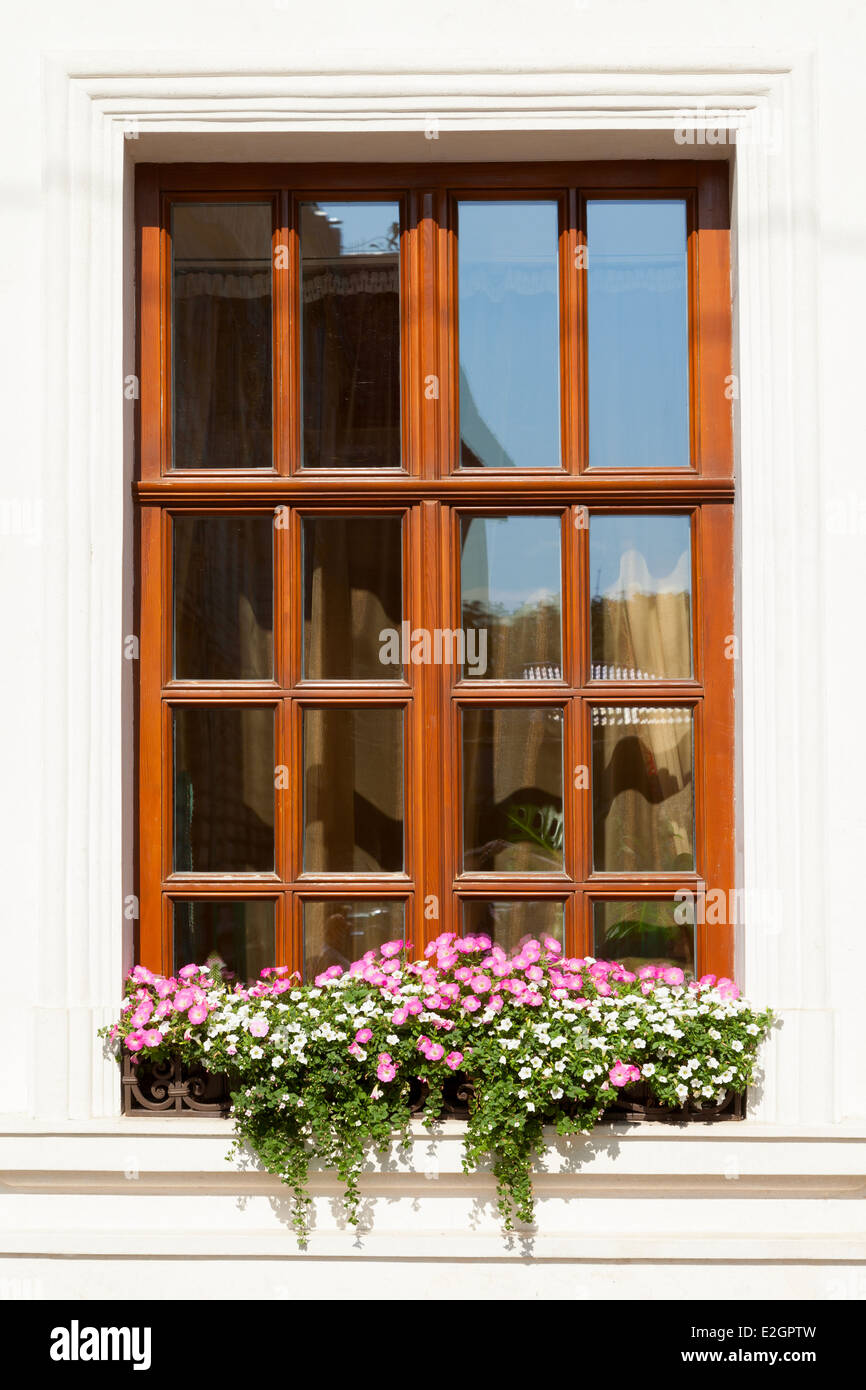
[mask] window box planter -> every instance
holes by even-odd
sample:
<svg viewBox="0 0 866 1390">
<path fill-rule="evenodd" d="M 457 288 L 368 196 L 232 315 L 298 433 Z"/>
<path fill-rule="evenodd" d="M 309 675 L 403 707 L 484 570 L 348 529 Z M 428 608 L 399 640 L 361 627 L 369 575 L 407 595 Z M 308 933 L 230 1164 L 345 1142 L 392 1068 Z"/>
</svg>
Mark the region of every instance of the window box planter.
<svg viewBox="0 0 866 1390">
<path fill-rule="evenodd" d="M 226 1073 L 211 1073 L 199 1065 L 188 1065 L 178 1053 L 171 1061 L 161 1065 L 143 1061 L 135 1063 L 130 1056 L 123 1057 L 122 1080 L 123 1115 L 158 1114 L 176 1116 L 195 1114 L 226 1118 L 230 1116 L 233 1078 Z M 700 1105 L 693 1100 L 680 1107 L 660 1106 L 644 1083 L 634 1083 L 619 1093 L 599 1120 L 599 1124 L 648 1122 L 689 1123 L 745 1119 L 748 1096 L 727 1091 L 722 1102 Z M 473 1082 L 465 1074 L 457 1073 L 445 1082 L 439 1119 L 468 1119 L 474 1090 Z M 415 1116 L 424 1115 L 428 1089 L 425 1082 L 414 1080 L 410 1086 L 410 1109 Z"/>
<path fill-rule="evenodd" d="M 119 1022 L 105 1030 L 123 1058 L 124 1105 L 127 1112 L 232 1114 L 236 1145 L 253 1148 L 264 1170 L 280 1177 L 293 1192 L 293 1225 L 304 1242 L 309 1211 L 308 1176 L 312 1159 L 337 1171 L 344 1184 L 347 1219 L 358 1222 L 359 1181 L 370 1143 L 381 1152 L 418 1117 L 430 1129 L 440 1117 L 465 1120 L 463 1163 L 466 1171 L 491 1163 L 497 1184 L 498 1204 L 506 1229 L 533 1218 L 532 1176 L 553 1126 L 560 1135 L 588 1133 L 600 1123 L 656 1121 L 687 1123 L 742 1117 L 746 1087 L 753 1081 L 757 1050 L 773 1021 L 771 1011 L 754 1009 L 731 980 L 707 976 L 688 982 L 679 967 L 648 965 L 633 973 L 618 962 L 565 958 L 558 940 L 527 941 L 510 957 L 487 937 L 441 935 L 413 962 L 404 941 L 385 942 L 345 971 L 334 965 L 306 985 L 294 982 L 283 967 L 265 968 L 259 981 L 248 986 L 222 981 L 208 966 L 184 965 L 177 978 L 156 976 L 140 965 L 130 975 Z"/>
</svg>

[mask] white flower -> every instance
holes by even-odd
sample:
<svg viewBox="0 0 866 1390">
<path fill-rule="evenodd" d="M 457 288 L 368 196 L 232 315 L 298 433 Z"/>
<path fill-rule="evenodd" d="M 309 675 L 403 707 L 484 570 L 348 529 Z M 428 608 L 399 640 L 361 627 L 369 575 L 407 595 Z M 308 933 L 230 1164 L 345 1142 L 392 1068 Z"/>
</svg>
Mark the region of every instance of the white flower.
<svg viewBox="0 0 866 1390">
<path fill-rule="evenodd" d="M 203 1044 L 203 1050 L 206 1052 L 210 1050 L 212 1046 L 212 1041 L 207 1038 Z"/>
<path fill-rule="evenodd" d="M 554 1069 L 557 1073 L 561 1073 L 565 1071 L 566 1065 L 564 1060 L 561 1059 L 554 1063 Z"/>
<path fill-rule="evenodd" d="M 285 1064 L 285 1059 L 280 1055 L 275 1055 L 272 1061 L 272 1069 L 276 1070 L 277 1069 Z"/>
<path fill-rule="evenodd" d="M 390 1034 L 386 1036 L 386 1041 L 389 1045 L 394 1046 L 398 1044 L 399 1040 L 398 1035 Z"/>
<path fill-rule="evenodd" d="M 676 1088 L 676 1094 L 680 1100 L 685 1100 L 688 1096 L 688 1089 L 683 1085 L 678 1085 Z"/>
<path fill-rule="evenodd" d="M 644 1076 L 652 1076 L 655 1072 L 655 1066 L 651 1062 L 643 1065 L 641 1069 Z"/>
<path fill-rule="evenodd" d="M 250 1056 L 254 1061 L 259 1059 L 264 1055 L 263 1050 L 259 1045 L 255 1045 L 250 1048 Z"/>
<path fill-rule="evenodd" d="M 526 1108 L 528 1112 L 535 1112 L 535 1106 L 533 1102 L 528 1102 Z"/>
<path fill-rule="evenodd" d="M 714 1070 L 718 1068 L 719 1064 L 716 1058 L 711 1057 L 707 1059 L 706 1064 L 708 1068 Z"/>
<path fill-rule="evenodd" d="M 530 1060 L 530 1064 L 532 1068 L 537 1070 L 542 1067 L 543 1063 L 542 1059 L 537 1056 L 533 1056 Z"/>
<path fill-rule="evenodd" d="M 524 1099 L 528 1096 L 529 1092 L 525 1089 L 520 1089 L 517 1094 L 519 1099 Z"/>
<path fill-rule="evenodd" d="M 519 1070 L 518 1075 L 521 1080 L 526 1080 L 530 1078 L 532 1074 L 532 1071 L 530 1067 L 524 1067 Z"/>
<path fill-rule="evenodd" d="M 646 1040 L 642 1038 L 635 1038 L 633 1041 L 633 1045 L 637 1048 L 644 1048 L 646 1045 Z"/>
<path fill-rule="evenodd" d="M 740 1040 L 736 1039 L 731 1042 L 732 1049 L 737 1052 L 743 1052 L 743 1044 Z"/>
<path fill-rule="evenodd" d="M 554 1099 L 559 1099 L 564 1094 L 562 1088 L 558 1087 L 552 1088 L 551 1093 L 551 1097 Z"/>
<path fill-rule="evenodd" d="M 595 1070 L 588 1068 L 582 1072 L 583 1079 L 589 1082 L 593 1080 L 595 1075 Z"/>
<path fill-rule="evenodd" d="M 756 1036 L 759 1032 L 758 1026 L 754 1024 L 750 1024 L 746 1026 L 745 1031 L 752 1036 Z"/>
</svg>

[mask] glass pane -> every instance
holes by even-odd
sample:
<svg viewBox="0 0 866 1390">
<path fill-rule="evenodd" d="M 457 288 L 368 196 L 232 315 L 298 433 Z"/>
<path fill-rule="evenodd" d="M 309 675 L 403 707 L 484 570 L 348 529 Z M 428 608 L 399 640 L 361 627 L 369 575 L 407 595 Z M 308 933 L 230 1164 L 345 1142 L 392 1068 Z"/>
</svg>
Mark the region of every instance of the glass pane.
<svg viewBox="0 0 866 1390">
<path fill-rule="evenodd" d="M 173 521 L 174 677 L 182 679 L 271 679 L 273 672 L 273 520 L 270 516 L 176 516 Z"/>
<path fill-rule="evenodd" d="M 636 971 L 648 963 L 679 966 L 687 976 L 694 976 L 694 937 L 693 912 L 688 904 L 661 900 L 620 900 L 595 903 L 593 954 L 597 959 L 621 961 L 627 969 Z"/>
<path fill-rule="evenodd" d="M 487 872 L 549 872 L 563 869 L 563 710 L 558 707 L 521 707 L 463 709 L 463 764 L 464 870 Z"/>
<path fill-rule="evenodd" d="M 176 469 L 207 468 L 272 468 L 272 282 L 271 263 L 272 213 L 270 204 L 238 203 L 175 203 L 172 209 L 172 317 L 174 446 L 172 463 Z"/>
<path fill-rule="evenodd" d="M 690 517 L 680 516 L 616 514 L 590 517 L 591 655 L 593 679 L 686 679 L 692 676 L 691 626 L 691 558 Z"/>
<path fill-rule="evenodd" d="M 212 969 L 222 968 L 248 982 L 258 978 L 262 969 L 275 963 L 275 902 L 268 899 L 244 900 L 178 901 L 173 904 L 174 928 L 173 968 L 175 972 L 186 964 L 210 964 Z"/>
<path fill-rule="evenodd" d="M 377 950 L 384 942 L 404 939 L 404 902 L 400 900 L 355 899 L 326 899 L 304 902 L 304 979 L 311 979 L 333 965 L 338 965 L 345 969 L 369 950 Z"/>
<path fill-rule="evenodd" d="M 308 679 L 382 680 L 402 678 L 402 523 L 400 517 L 331 517 L 305 518 L 303 525 L 304 603 L 304 676 Z"/>
<path fill-rule="evenodd" d="M 501 680 L 561 679 L 561 524 L 559 516 L 516 516 L 461 518 L 461 546 L 462 620 L 466 644 L 464 676 Z"/>
<path fill-rule="evenodd" d="M 554 201 L 460 201 L 459 205 L 458 258 L 461 467 L 560 468 L 558 249 L 558 207 Z"/>
<path fill-rule="evenodd" d="M 304 869 L 309 872 L 400 872 L 403 868 L 403 710 L 398 708 L 328 707 L 304 711 Z"/>
<path fill-rule="evenodd" d="M 607 707 L 592 709 L 592 774 L 594 869 L 604 871 L 670 871 L 694 869 L 693 725 L 691 710 L 680 708 Z"/>
<path fill-rule="evenodd" d="M 180 873 L 274 871 L 274 711 L 270 708 L 213 705 L 174 708 L 174 870 Z"/>
<path fill-rule="evenodd" d="M 686 467 L 690 466 L 687 227 L 685 200 L 589 200 L 587 208 L 588 278 L 588 357 L 589 461 L 593 467 Z"/>
<path fill-rule="evenodd" d="M 304 467 L 347 468 L 399 468 L 401 464 L 400 393 L 400 211 L 398 202 L 310 202 L 301 205 L 300 222 L 302 296 L 303 448 Z"/>
<path fill-rule="evenodd" d="M 463 936 L 484 934 L 510 954 L 518 951 L 526 941 L 532 939 L 541 940 L 548 935 L 554 938 L 565 948 L 565 905 L 562 901 L 518 899 L 508 900 L 492 900 L 464 899 L 463 904 Z"/>
</svg>

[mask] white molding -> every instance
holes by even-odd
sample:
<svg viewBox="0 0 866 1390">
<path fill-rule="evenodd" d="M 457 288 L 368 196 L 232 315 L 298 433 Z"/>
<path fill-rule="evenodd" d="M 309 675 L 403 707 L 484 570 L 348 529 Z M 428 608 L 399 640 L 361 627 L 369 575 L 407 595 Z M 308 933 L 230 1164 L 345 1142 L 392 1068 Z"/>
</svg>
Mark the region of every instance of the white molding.
<svg viewBox="0 0 866 1390">
<path fill-rule="evenodd" d="M 333 55 L 326 71 L 316 55 L 292 56 L 292 74 L 238 55 L 54 55 L 44 64 L 44 82 L 45 300 L 46 361 L 65 345 L 63 382 L 48 411 L 42 485 L 46 523 L 45 632 L 56 636 L 45 670 L 45 759 L 55 772 L 42 830 L 46 853 L 39 931 L 42 991 L 35 1017 L 34 1112 L 41 1116 L 111 1116 L 118 1106 L 115 1064 L 102 1060 L 93 1031 L 116 1007 L 124 960 L 122 902 L 131 887 L 129 772 L 131 749 L 131 672 L 121 660 L 121 642 L 129 612 L 130 423 L 120 389 L 128 364 L 129 168 L 155 134 L 173 139 L 174 157 L 201 158 L 200 135 L 289 137 L 364 136 L 369 159 L 394 132 L 420 132 L 432 112 L 445 134 L 474 133 L 495 143 L 498 133 L 573 133 L 583 159 L 617 133 L 624 153 L 638 136 L 669 140 L 671 158 L 697 152 L 670 137 L 676 127 L 727 124 L 741 132 L 735 160 L 740 502 L 740 781 L 738 813 L 742 884 L 747 890 L 790 885 L 782 938 L 758 922 L 745 932 L 737 969 L 754 998 L 784 1006 L 788 1025 L 765 1049 L 771 1060 L 760 1115 L 777 1123 L 834 1118 L 831 997 L 821 963 L 822 901 L 820 756 L 794 763 L 790 750 L 814 745 L 821 732 L 815 671 L 820 669 L 817 428 L 815 291 L 796 269 L 815 260 L 814 116 L 809 55 L 770 59 L 752 53 L 627 56 L 607 50 L 566 71 L 553 58 L 477 65 L 392 58 L 386 68 L 373 55 Z M 430 159 L 447 158 L 448 139 L 425 142 Z M 58 1076 L 58 1057 L 68 1056 L 67 1077 Z"/>
</svg>

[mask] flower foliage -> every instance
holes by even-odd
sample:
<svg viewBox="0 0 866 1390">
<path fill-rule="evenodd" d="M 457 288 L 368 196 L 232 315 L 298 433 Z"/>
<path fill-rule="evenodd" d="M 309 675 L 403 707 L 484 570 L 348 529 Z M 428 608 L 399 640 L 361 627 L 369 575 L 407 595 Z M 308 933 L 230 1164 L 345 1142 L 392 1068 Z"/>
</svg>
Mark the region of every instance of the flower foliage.
<svg viewBox="0 0 866 1390">
<path fill-rule="evenodd" d="M 337 1170 L 344 1183 L 348 1220 L 358 1220 L 359 1177 L 370 1141 L 383 1151 L 397 1134 L 408 1140 L 411 1085 L 427 1087 L 424 1124 L 436 1125 L 445 1082 L 459 1072 L 474 1085 L 463 1153 L 465 1170 L 491 1161 L 505 1227 L 532 1219 L 531 1161 L 545 1150 L 543 1126 L 553 1124 L 561 1135 L 589 1131 L 623 1088 L 641 1081 L 662 1106 L 713 1105 L 752 1081 L 758 1046 L 773 1022 L 771 1011 L 755 1011 L 731 980 L 708 975 L 687 983 L 680 968 L 647 965 L 635 973 L 614 962 L 565 958 L 557 940 L 528 941 L 510 956 L 487 937 L 444 934 L 428 946 L 423 959 L 410 960 L 410 943 L 393 940 L 353 963 L 346 972 L 335 965 L 304 986 L 283 967 L 268 968 L 253 986 L 227 983 L 206 966 L 186 965 L 176 977 L 162 978 L 137 965 L 128 979 L 120 1018 L 106 1033 L 114 1047 L 137 1061 L 164 1062 L 173 1056 L 233 1076 L 232 1106 L 237 1146 L 251 1145 L 266 1170 L 279 1176 L 293 1191 L 294 1228 L 303 1241 L 308 1217 L 307 1176 L 312 1159 Z"/>
</svg>

